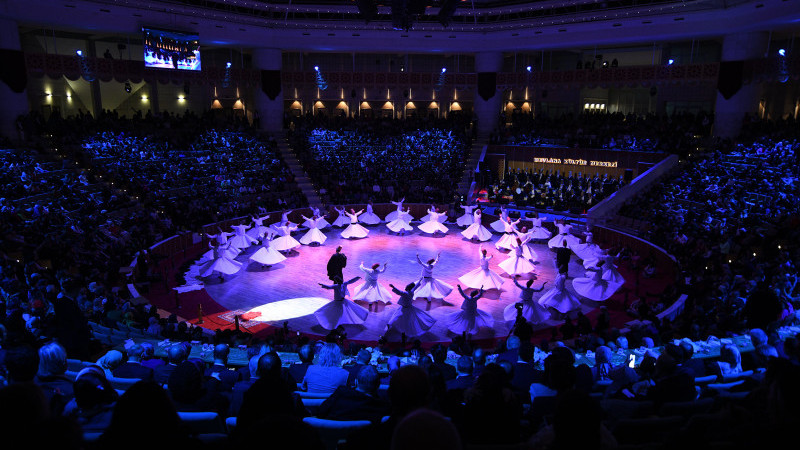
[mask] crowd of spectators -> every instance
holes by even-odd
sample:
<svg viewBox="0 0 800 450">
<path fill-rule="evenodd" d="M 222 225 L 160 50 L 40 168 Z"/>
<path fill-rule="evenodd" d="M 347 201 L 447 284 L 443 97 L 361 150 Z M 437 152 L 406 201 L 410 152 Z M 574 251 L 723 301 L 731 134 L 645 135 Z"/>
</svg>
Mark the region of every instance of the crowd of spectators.
<svg viewBox="0 0 800 450">
<path fill-rule="evenodd" d="M 622 187 L 626 184 L 622 177 L 616 178 L 597 175 L 591 177 L 585 174 L 570 175 L 542 170 L 536 172 L 532 170 L 524 171 L 519 169 L 514 170 L 508 169 L 501 180 L 487 178 L 487 199 L 491 202 L 503 204 L 512 203 L 519 207 L 529 207 L 541 209 L 551 209 L 557 211 L 586 211 Z"/>
<path fill-rule="evenodd" d="M 709 136 L 714 119 L 713 115 L 705 114 L 678 113 L 671 115 L 660 115 L 650 114 L 644 115 L 613 113 L 604 110 L 574 114 L 570 113 L 552 117 L 545 114 L 536 115 L 517 113 L 511 116 L 510 121 L 501 120 L 501 126 L 490 136 L 490 143 L 510 145 L 551 145 L 582 148 L 665 152 L 670 153 L 687 153 L 698 146 L 697 144 Z"/>
<path fill-rule="evenodd" d="M 405 198 L 407 202 L 440 203 L 450 202 L 462 177 L 471 146 L 467 123 L 456 117 L 448 120 L 414 118 L 403 121 L 383 119 L 329 118 L 295 118 L 292 123 L 291 144 L 309 176 L 315 181 L 324 202 L 334 204 L 348 203 L 383 202 Z"/>
</svg>

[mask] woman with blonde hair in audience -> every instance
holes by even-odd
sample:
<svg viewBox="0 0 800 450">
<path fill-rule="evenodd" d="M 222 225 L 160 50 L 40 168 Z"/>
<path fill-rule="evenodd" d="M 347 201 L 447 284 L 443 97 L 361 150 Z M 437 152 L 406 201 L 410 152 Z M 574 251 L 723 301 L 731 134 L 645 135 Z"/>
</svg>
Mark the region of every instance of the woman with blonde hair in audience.
<svg viewBox="0 0 800 450">
<path fill-rule="evenodd" d="M 113 377 L 112 371 L 122 364 L 123 360 L 123 354 L 116 350 L 109 350 L 105 355 L 98 359 L 96 363 L 104 372 L 106 377 L 109 378 Z"/>
<path fill-rule="evenodd" d="M 349 372 L 341 367 L 343 358 L 342 352 L 338 345 L 331 343 L 325 343 L 318 352 L 315 363 L 309 366 L 302 384 L 303 389 L 310 392 L 323 393 L 331 393 L 341 386 L 346 385 L 349 376 Z"/>
<path fill-rule="evenodd" d="M 723 344 L 720 349 L 720 357 L 716 364 L 720 375 L 723 376 L 734 375 L 742 372 L 741 359 L 741 355 L 739 349 L 735 345 L 729 344 Z"/>
</svg>

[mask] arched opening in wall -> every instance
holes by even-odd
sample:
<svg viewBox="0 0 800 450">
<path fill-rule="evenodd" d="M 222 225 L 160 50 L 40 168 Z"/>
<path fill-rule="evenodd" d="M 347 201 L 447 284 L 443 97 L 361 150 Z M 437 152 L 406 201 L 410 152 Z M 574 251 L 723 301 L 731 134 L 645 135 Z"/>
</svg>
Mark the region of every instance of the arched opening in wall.
<svg viewBox="0 0 800 450">
<path fill-rule="evenodd" d="M 359 106 L 359 114 L 360 116 L 369 118 L 374 117 L 374 113 L 371 105 L 366 101 L 362 101 L 360 105 Z"/>
<path fill-rule="evenodd" d="M 434 101 L 429 104 L 428 108 L 428 112 L 429 116 L 432 116 L 436 118 L 439 118 L 440 113 L 439 106 L 438 102 Z"/>
<path fill-rule="evenodd" d="M 313 114 L 316 115 L 327 115 L 327 112 L 326 107 L 322 101 L 318 100 L 314 103 L 313 108 Z"/>
<path fill-rule="evenodd" d="M 386 102 L 385 102 L 381 109 L 381 111 L 382 117 L 389 118 L 394 118 L 394 106 L 392 102 L 388 101 Z"/>
<path fill-rule="evenodd" d="M 531 104 L 527 101 L 523 103 L 521 107 L 521 111 L 524 113 L 529 114 L 532 112 Z"/>
<path fill-rule="evenodd" d="M 413 116 L 417 115 L 416 109 L 417 111 L 416 105 L 411 101 L 410 101 L 406 103 L 405 108 L 404 116 L 406 117 Z"/>
<path fill-rule="evenodd" d="M 223 109 L 223 107 L 219 99 L 214 99 L 212 103 L 211 108 L 212 110 L 219 109 Z"/>
<path fill-rule="evenodd" d="M 337 115 L 346 116 L 344 117 L 349 116 L 349 107 L 346 102 L 342 100 L 343 101 L 340 101 L 336 107 L 336 111 Z"/>
<path fill-rule="evenodd" d="M 243 102 L 240 98 L 237 98 L 233 105 L 233 110 L 235 118 L 236 117 L 244 117 L 245 115 L 245 106 Z"/>
<path fill-rule="evenodd" d="M 302 104 L 297 100 L 295 100 L 290 106 L 290 114 L 295 117 L 300 117 L 302 114 Z"/>
</svg>

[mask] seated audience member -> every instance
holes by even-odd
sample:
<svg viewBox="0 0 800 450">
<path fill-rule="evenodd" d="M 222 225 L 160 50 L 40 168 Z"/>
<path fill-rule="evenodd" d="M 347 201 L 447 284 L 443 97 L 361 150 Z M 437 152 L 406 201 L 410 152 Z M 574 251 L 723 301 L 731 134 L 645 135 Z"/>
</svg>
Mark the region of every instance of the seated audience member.
<svg viewBox="0 0 800 450">
<path fill-rule="evenodd" d="M 391 450 L 462 450 L 462 444 L 458 431 L 451 421 L 437 412 L 427 409 L 419 409 L 407 415 L 397 426 L 392 436 Z"/>
<path fill-rule="evenodd" d="M 489 364 L 473 386 L 464 393 L 464 406 L 460 427 L 464 441 L 469 444 L 487 445 L 512 444 L 519 441 L 520 423 L 522 416 L 522 405 L 514 394 L 507 380 L 504 370 L 496 364 Z"/>
<path fill-rule="evenodd" d="M 409 414 L 416 410 L 426 407 L 430 399 L 431 388 L 426 371 L 419 366 L 409 365 L 397 369 L 392 377 L 388 392 L 391 405 L 391 413 L 389 419 L 355 432 L 348 437 L 348 449 L 353 450 L 389 450 L 391 446 L 391 440 L 394 431 L 400 421 Z"/>
<path fill-rule="evenodd" d="M 331 343 L 325 343 L 320 350 L 315 364 L 308 366 L 302 385 L 304 390 L 311 392 L 322 393 L 331 393 L 336 390 L 339 386 L 346 385 L 349 374 L 341 365 L 343 356 L 338 345 Z"/>
<path fill-rule="evenodd" d="M 531 384 L 542 380 L 542 372 L 536 369 L 533 363 L 535 348 L 531 343 L 522 343 L 519 349 L 519 360 L 514 364 L 513 375 L 511 382 L 512 387 L 522 401 L 527 404 Z"/>
<path fill-rule="evenodd" d="M 600 346 L 595 349 L 595 364 L 592 368 L 593 382 L 610 380 L 609 374 L 613 369 L 610 363 L 612 356 L 612 352 L 610 348 L 606 346 Z"/>
<path fill-rule="evenodd" d="M 164 365 L 156 367 L 154 370 L 154 380 L 158 383 L 163 385 L 168 383 L 170 377 L 178 365 L 185 361 L 188 354 L 183 346 L 179 344 L 173 344 L 167 351 L 168 363 Z"/>
<path fill-rule="evenodd" d="M 694 348 L 691 343 L 682 340 L 680 347 L 683 353 L 683 361 L 682 366 L 688 370 L 694 378 L 702 377 L 706 375 L 705 362 L 699 358 L 694 358 Z"/>
<path fill-rule="evenodd" d="M 219 386 L 220 382 L 212 378 L 204 384 L 202 373 L 194 362 L 184 361 L 177 366 L 170 376 L 168 382 L 168 391 L 178 411 L 195 412 L 211 411 L 216 412 L 225 417 L 229 408 L 229 402 L 220 392 Z"/>
<path fill-rule="evenodd" d="M 518 361 L 518 354 L 521 343 L 521 339 L 517 336 L 513 335 L 508 337 L 505 344 L 506 350 L 499 354 L 495 360 L 498 364 L 501 361 L 508 361 L 514 364 Z"/>
<path fill-rule="evenodd" d="M 480 348 L 476 348 L 472 353 L 473 369 L 473 376 L 476 377 L 480 376 L 485 367 L 486 361 L 486 351 Z"/>
<path fill-rule="evenodd" d="M 201 443 L 189 437 L 188 430 L 181 421 L 174 406 L 167 393 L 161 386 L 152 381 L 140 381 L 129 388 L 118 400 L 111 416 L 110 424 L 105 430 L 99 440 L 97 448 L 108 449 L 140 450 L 146 448 L 182 448 L 186 445 L 195 447 Z"/>
<path fill-rule="evenodd" d="M 57 415 L 61 413 L 68 402 L 74 397 L 73 390 L 73 381 L 66 377 L 65 373 L 67 369 L 67 357 L 66 350 L 56 342 L 52 342 L 41 347 L 38 352 L 39 356 L 39 368 L 35 381 L 41 388 L 47 400 L 49 406 L 52 413 Z"/>
<path fill-rule="evenodd" d="M 570 350 L 564 347 L 556 347 L 548 357 L 544 360 L 544 371 L 542 375 L 542 381 L 532 383 L 530 387 L 530 395 L 532 403 L 538 396 L 555 396 L 559 392 L 573 388 L 576 380 L 576 370 L 574 364 L 574 356 Z"/>
<path fill-rule="evenodd" d="M 446 381 L 446 387 L 448 391 L 453 390 L 464 390 L 472 386 L 474 382 L 473 373 L 473 365 L 472 358 L 468 356 L 461 356 L 457 362 L 456 370 L 457 374 L 455 378 L 450 380 Z"/>
<path fill-rule="evenodd" d="M 349 375 L 347 385 L 352 387 L 355 383 L 355 380 L 360 369 L 365 365 L 369 364 L 371 360 L 371 354 L 368 350 L 362 349 L 357 354 L 355 363 L 351 365 L 343 367 L 348 371 Z"/>
<path fill-rule="evenodd" d="M 155 376 L 155 369 L 166 364 L 163 360 L 154 356 L 155 350 L 154 346 L 148 342 L 144 342 L 140 344 L 143 350 L 141 364 L 146 367 L 150 368 L 154 370 L 154 378 Z"/>
<path fill-rule="evenodd" d="M 205 370 L 204 376 L 218 379 L 220 382 L 220 389 L 225 392 L 229 392 L 232 390 L 233 386 L 240 378 L 239 374 L 236 370 L 232 370 L 227 367 L 227 363 L 230 350 L 228 344 L 219 344 L 215 346 L 213 353 L 214 361 L 211 367 Z"/>
<path fill-rule="evenodd" d="M 97 360 L 96 364 L 105 372 L 106 378 L 113 377 L 113 371 L 122 364 L 123 360 L 123 354 L 116 350 L 110 350 L 103 356 Z"/>
<path fill-rule="evenodd" d="M 251 345 L 247 347 L 246 353 L 247 357 L 248 365 L 241 367 L 237 370 L 239 378 L 239 381 L 244 381 L 248 380 L 251 374 L 251 371 L 249 366 L 249 362 L 255 358 L 256 362 L 260 356 L 266 353 L 270 350 L 268 346 L 264 345 Z"/>
<path fill-rule="evenodd" d="M 614 448 L 618 446 L 616 440 L 609 430 L 602 424 L 603 412 L 599 404 L 586 393 L 576 390 L 568 390 L 560 395 L 553 416 L 552 425 L 545 426 L 530 439 L 529 443 L 532 448 L 542 448 L 558 450 L 577 449 L 603 449 Z"/>
<path fill-rule="evenodd" d="M 347 386 L 340 386 L 322 403 L 316 417 L 332 420 L 368 420 L 374 422 L 379 421 L 390 412 L 389 404 L 377 396 L 380 378 L 376 368 L 370 365 L 364 365 L 358 372 L 355 383 L 355 388 Z"/>
<path fill-rule="evenodd" d="M 391 382 L 391 378 L 397 369 L 401 367 L 402 363 L 399 357 L 392 355 L 387 361 L 387 365 L 388 375 L 380 379 L 380 384 L 388 386 Z"/>
<path fill-rule="evenodd" d="M 249 376 L 243 380 L 235 383 L 231 393 L 230 412 L 230 416 L 236 416 L 242 403 L 245 392 L 259 379 L 258 371 L 259 369 L 258 364 L 261 357 L 257 355 L 249 358 L 248 366 Z"/>
<path fill-rule="evenodd" d="M 719 360 L 715 364 L 715 373 L 719 376 L 726 376 L 735 375 L 742 372 L 741 359 L 741 355 L 738 348 L 734 345 L 730 344 L 725 344 L 720 347 L 720 353 Z"/>
<path fill-rule="evenodd" d="M 15 383 L 33 382 L 39 370 L 39 356 L 36 350 L 32 347 L 28 345 L 22 345 L 6 350 L 4 363 L 7 375 L 9 380 L 9 384 Z"/>
<path fill-rule="evenodd" d="M 117 399 L 117 394 L 105 376 L 105 371 L 97 366 L 90 366 L 81 370 L 76 377 L 73 387 L 75 398 L 65 407 L 64 415 L 74 419 L 80 426 L 83 432 L 102 432 L 109 426 L 114 406 Z"/>
<path fill-rule="evenodd" d="M 456 378 L 456 369 L 451 365 L 446 363 L 447 355 L 447 349 L 442 345 L 437 343 L 431 350 L 431 355 L 433 362 L 433 366 L 435 366 L 441 371 L 446 381 Z"/>
<path fill-rule="evenodd" d="M 309 344 L 302 345 L 298 352 L 299 362 L 292 364 L 289 368 L 289 372 L 295 380 L 303 380 L 305 376 L 308 367 L 313 364 L 314 354 L 314 347 Z"/>
<path fill-rule="evenodd" d="M 741 355 L 741 363 L 743 371 L 752 370 L 763 366 L 759 366 L 761 361 L 759 355 L 755 352 L 747 352 Z M 768 338 L 766 333 L 762 329 L 754 328 L 748 332 L 753 348 L 757 350 L 759 346 L 768 344 Z"/>
<path fill-rule="evenodd" d="M 153 370 L 142 365 L 141 361 L 144 351 L 141 345 L 136 344 L 127 349 L 128 357 L 128 361 L 122 364 L 112 371 L 115 378 L 126 378 L 146 380 L 153 380 Z"/>
<path fill-rule="evenodd" d="M 300 399 L 291 388 L 281 377 L 281 361 L 277 353 L 271 352 L 258 357 L 258 377 L 250 388 L 244 393 L 241 405 L 238 412 L 237 433 L 246 433 L 260 421 L 271 416 L 292 416 L 300 419 L 308 414 Z"/>
<path fill-rule="evenodd" d="M 657 405 L 667 402 L 676 402 L 691 401 L 695 399 L 697 395 L 694 382 L 694 377 L 686 370 L 682 370 L 675 359 L 667 353 L 663 353 L 658 358 L 656 362 L 656 373 L 653 385 L 648 389 L 647 398 L 652 401 Z"/>
</svg>

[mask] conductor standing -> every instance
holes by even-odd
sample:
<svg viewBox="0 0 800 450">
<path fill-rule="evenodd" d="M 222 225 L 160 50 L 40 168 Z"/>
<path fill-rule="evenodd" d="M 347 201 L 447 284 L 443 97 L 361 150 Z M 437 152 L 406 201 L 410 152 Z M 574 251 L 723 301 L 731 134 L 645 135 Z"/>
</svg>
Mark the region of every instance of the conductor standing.
<svg viewBox="0 0 800 450">
<path fill-rule="evenodd" d="M 331 256 L 327 264 L 327 270 L 328 278 L 334 282 L 338 277 L 338 280 L 343 280 L 343 270 L 346 266 L 347 262 L 347 258 L 345 254 L 341 252 L 342 248 L 341 246 L 338 246 L 335 253 Z"/>
</svg>

